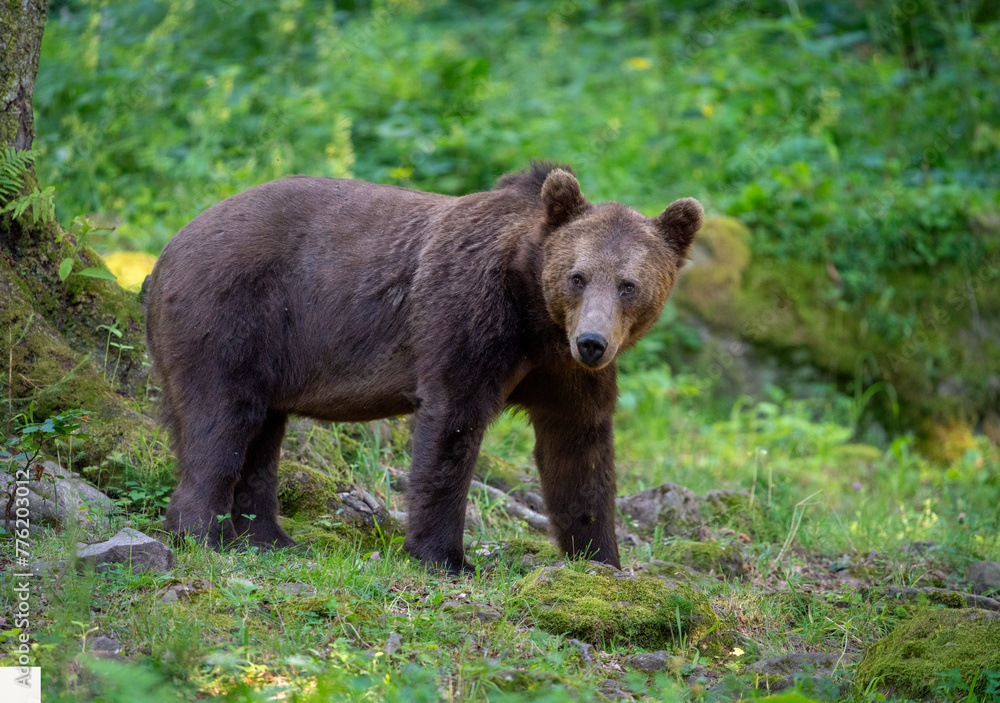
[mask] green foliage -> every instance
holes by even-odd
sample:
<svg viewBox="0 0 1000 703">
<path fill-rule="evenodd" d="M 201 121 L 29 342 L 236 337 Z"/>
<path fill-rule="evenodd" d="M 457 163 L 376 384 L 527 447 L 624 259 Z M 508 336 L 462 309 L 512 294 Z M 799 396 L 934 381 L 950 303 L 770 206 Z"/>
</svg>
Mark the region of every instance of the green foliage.
<svg viewBox="0 0 1000 703">
<path fill-rule="evenodd" d="M 33 163 L 35 155 L 32 150 L 18 150 L 11 147 L 0 151 L 0 200 L 5 204 L 12 200 L 14 196 L 19 194 L 24 184 L 23 178 Z"/>
<path fill-rule="evenodd" d="M 68 410 L 48 417 L 42 422 L 32 422 L 29 417 L 23 415 L 14 417 L 14 421 L 27 420 L 19 429 L 18 436 L 6 441 L 4 447 L 0 449 L 0 462 L 6 462 L 7 473 L 28 476 L 34 476 L 33 466 L 44 451 L 48 451 L 58 440 L 86 436 L 78 432 L 84 421 L 89 419 L 90 411 L 82 410 Z"/>
<path fill-rule="evenodd" d="M 25 178 L 35 158 L 35 153 L 31 150 L 17 150 L 12 147 L 0 151 L 0 205 L 0 213 L 11 212 L 14 219 L 19 218 L 30 209 L 32 223 L 52 221 L 55 216 L 54 187 L 48 186 L 43 191 L 34 186 L 28 193 L 20 195 L 25 183 Z"/>
<path fill-rule="evenodd" d="M 110 231 L 104 228 L 93 226 L 87 216 L 75 216 L 70 224 L 73 235 L 72 242 L 73 246 L 71 255 L 61 260 L 58 271 L 59 279 L 64 282 L 72 275 L 111 280 L 116 280 L 116 276 L 105 269 L 96 267 L 87 267 L 79 271 L 73 271 L 73 267 L 78 255 L 87 245 L 89 237 L 97 232 Z M 67 230 L 60 229 L 55 239 L 56 243 L 61 243 L 65 237 Z M 119 331 L 118 338 L 122 337 Z"/>
</svg>

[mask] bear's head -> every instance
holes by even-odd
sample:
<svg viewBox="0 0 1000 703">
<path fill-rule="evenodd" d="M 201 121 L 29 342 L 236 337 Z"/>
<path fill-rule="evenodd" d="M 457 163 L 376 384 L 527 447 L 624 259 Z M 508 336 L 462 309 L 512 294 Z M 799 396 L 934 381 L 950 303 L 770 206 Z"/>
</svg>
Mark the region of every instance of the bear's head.
<svg viewBox="0 0 1000 703">
<path fill-rule="evenodd" d="M 567 335 L 572 356 L 578 363 L 595 370 L 609 365 L 618 353 L 633 346 L 658 318 L 703 218 L 703 207 L 693 198 L 678 199 L 656 217 L 649 218 L 626 206 L 614 202 L 591 204 L 585 199 L 576 178 L 566 170 L 554 169 L 547 175 L 541 190 L 541 200 L 545 210 L 542 272 L 545 301 L 550 317 Z"/>
</svg>

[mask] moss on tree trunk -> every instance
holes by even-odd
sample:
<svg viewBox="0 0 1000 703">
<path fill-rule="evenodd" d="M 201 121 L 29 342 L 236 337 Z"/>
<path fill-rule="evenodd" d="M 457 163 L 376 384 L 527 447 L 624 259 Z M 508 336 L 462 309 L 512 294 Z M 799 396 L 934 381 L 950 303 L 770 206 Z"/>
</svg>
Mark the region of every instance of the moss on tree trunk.
<svg viewBox="0 0 1000 703">
<path fill-rule="evenodd" d="M 12 433 L 17 415 L 29 416 L 37 421 L 71 408 L 92 411 L 83 453 L 75 458 L 84 465 L 105 465 L 128 455 L 144 434 L 153 435 L 153 422 L 135 409 L 146 389 L 144 313 L 136 295 L 107 280 L 71 274 L 65 282 L 59 278 L 59 263 L 72 256 L 74 273 L 89 267 L 106 268 L 100 256 L 86 246 L 77 252 L 73 235 L 64 231 L 57 221 L 35 220 L 29 210 L 16 219 L 9 212 L 0 216 L 0 431 L 6 436 Z M 45 0 L 7 0 L 0 10 L 0 148 L 30 149 L 33 140 L 32 97 L 47 9 Z M 22 196 L 39 187 L 33 167 L 23 175 Z M 122 332 L 110 340 L 122 347 L 110 346 L 108 328 Z"/>
</svg>

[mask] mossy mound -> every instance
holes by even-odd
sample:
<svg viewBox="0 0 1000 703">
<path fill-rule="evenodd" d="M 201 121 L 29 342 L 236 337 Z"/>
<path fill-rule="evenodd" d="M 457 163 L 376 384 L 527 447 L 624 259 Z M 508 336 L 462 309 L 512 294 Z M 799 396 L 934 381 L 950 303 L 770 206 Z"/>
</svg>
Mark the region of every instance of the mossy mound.
<svg viewBox="0 0 1000 703">
<path fill-rule="evenodd" d="M 735 546 L 709 542 L 681 541 L 666 545 L 662 555 L 665 561 L 682 564 L 702 573 L 720 573 L 730 578 L 738 577 L 743 574 L 743 558 Z"/>
<path fill-rule="evenodd" d="M 564 558 L 564 556 L 558 547 L 550 542 L 547 541 L 516 538 L 504 542 L 503 548 L 505 553 L 517 556 L 525 555 L 535 557 L 541 560 L 555 561 Z"/>
<path fill-rule="evenodd" d="M 282 515 L 303 519 L 315 519 L 321 516 L 330 514 L 331 507 L 340 504 L 336 493 L 345 485 L 328 474 L 308 466 L 283 460 L 279 465 L 278 474 L 278 495 Z"/>
<path fill-rule="evenodd" d="M 541 566 L 550 565 L 556 562 L 563 563 L 565 556 L 557 546 L 548 541 L 516 538 L 503 542 L 499 554 L 500 559 L 515 573 L 526 574 Z"/>
<path fill-rule="evenodd" d="M 680 305 L 721 334 L 734 336 L 780 355 L 806 351 L 811 363 L 852 382 L 858 375 L 860 360 L 870 362 L 862 381 L 869 385 L 883 379 L 893 386 L 901 401 L 898 407 L 903 424 L 920 431 L 936 456 L 949 460 L 960 457 L 967 443 L 962 439 L 976 421 L 995 412 L 997 393 L 994 361 L 1000 354 L 997 312 L 1000 308 L 1000 265 L 996 256 L 974 272 L 944 266 L 935 271 L 899 270 L 885 273 L 882 298 L 847 302 L 840 277 L 822 262 L 773 260 L 751 254 L 749 232 L 738 221 L 724 217 L 709 217 L 700 233 L 691 266 L 679 282 L 675 298 Z M 959 441 L 937 442 L 927 429 L 943 423 Z M 881 408 L 889 420 L 889 402 Z M 955 426 L 966 429 L 955 434 Z"/>
<path fill-rule="evenodd" d="M 613 641 L 630 644 L 647 649 L 661 648 L 682 638 L 696 643 L 715 627 L 718 621 L 706 598 L 690 584 L 645 576 L 631 576 L 606 565 L 591 562 L 572 566 L 551 566 L 538 569 L 523 579 L 519 587 L 521 597 L 540 626 L 556 634 L 565 634 L 599 646 L 607 645 Z"/>
<path fill-rule="evenodd" d="M 957 670 L 967 691 L 976 678 L 976 691 L 982 695 L 987 686 L 986 671 L 1000 672 L 1000 613 L 974 609 L 928 609 L 917 612 L 911 620 L 902 623 L 870 649 L 856 670 L 854 683 L 863 692 L 873 683 L 892 694 L 912 698 L 923 698 L 932 694 L 943 673 Z"/>
</svg>

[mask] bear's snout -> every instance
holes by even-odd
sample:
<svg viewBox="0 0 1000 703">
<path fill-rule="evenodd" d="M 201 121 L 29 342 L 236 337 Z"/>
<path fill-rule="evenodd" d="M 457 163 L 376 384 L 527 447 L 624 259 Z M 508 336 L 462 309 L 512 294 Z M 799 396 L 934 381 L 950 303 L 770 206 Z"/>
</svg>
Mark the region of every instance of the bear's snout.
<svg viewBox="0 0 1000 703">
<path fill-rule="evenodd" d="M 577 336 L 576 343 L 580 358 L 586 366 L 597 366 L 602 358 L 607 348 L 607 341 L 605 337 L 599 334 L 591 333 L 585 333 Z"/>
</svg>

